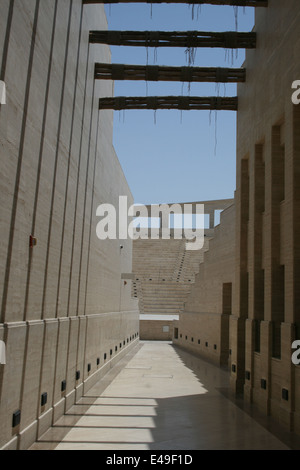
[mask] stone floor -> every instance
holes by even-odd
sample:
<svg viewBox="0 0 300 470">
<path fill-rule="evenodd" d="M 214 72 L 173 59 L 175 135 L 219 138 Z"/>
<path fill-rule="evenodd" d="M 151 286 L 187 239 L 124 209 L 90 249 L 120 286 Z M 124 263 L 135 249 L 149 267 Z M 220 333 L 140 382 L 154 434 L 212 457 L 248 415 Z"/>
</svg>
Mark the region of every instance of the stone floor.
<svg viewBox="0 0 300 470">
<path fill-rule="evenodd" d="M 92 388 L 82 400 L 71 408 L 65 416 L 36 443 L 32 446 L 31 450 L 146 450 L 159 449 L 163 450 L 230 449 L 270 449 L 287 450 L 293 448 L 300 449 L 299 440 L 289 433 L 284 432 L 268 419 L 257 416 L 243 405 L 230 398 L 228 391 L 228 373 L 165 342 L 142 342 L 138 348 L 132 352 L 110 371 L 105 378 Z"/>
</svg>

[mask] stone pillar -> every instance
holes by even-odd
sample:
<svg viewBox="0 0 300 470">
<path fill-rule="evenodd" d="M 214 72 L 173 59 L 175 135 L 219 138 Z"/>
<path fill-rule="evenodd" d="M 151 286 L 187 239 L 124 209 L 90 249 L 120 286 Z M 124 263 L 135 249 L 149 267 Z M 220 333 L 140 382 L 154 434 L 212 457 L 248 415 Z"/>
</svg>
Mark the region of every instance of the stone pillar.
<svg viewBox="0 0 300 470">
<path fill-rule="evenodd" d="M 248 232 L 249 210 L 249 165 L 248 158 L 240 161 L 237 170 L 237 179 L 239 186 L 237 190 L 236 205 L 236 269 L 235 282 L 233 292 L 233 314 L 230 320 L 230 348 L 232 353 L 231 358 L 231 389 L 236 393 L 242 393 L 245 379 L 245 321 L 248 316 Z"/>
<path fill-rule="evenodd" d="M 291 431 L 294 431 L 295 427 L 295 403 L 296 399 L 295 395 L 299 394 L 299 388 L 298 391 L 295 381 L 295 367 L 291 360 L 292 351 L 291 346 L 295 338 L 295 324 L 282 323 L 281 332 L 282 355 L 281 360 L 282 364 L 281 371 L 281 396 L 279 418 L 279 422 L 285 427 Z M 288 391 L 287 395 L 282 391 Z M 298 415 L 299 417 L 299 410 Z"/>
<path fill-rule="evenodd" d="M 270 415 L 270 403 L 272 386 L 271 385 L 271 367 L 272 345 L 272 323 L 269 321 L 261 321 L 261 335 L 260 366 L 260 380 L 266 381 L 266 385 L 265 388 L 261 385 L 258 395 L 258 406 L 265 414 Z"/>
<path fill-rule="evenodd" d="M 232 391 L 236 394 L 241 394 L 244 388 L 245 366 L 245 319 L 243 318 L 232 315 L 230 318 L 230 336 L 231 358 L 231 366 L 230 387 Z"/>
<path fill-rule="evenodd" d="M 208 213 L 209 217 L 209 228 L 212 229 L 214 228 L 215 224 L 215 212 L 214 210 L 210 210 Z"/>
<path fill-rule="evenodd" d="M 264 150 L 263 145 L 256 145 L 249 161 L 249 213 L 248 236 L 249 241 L 248 245 L 249 253 L 248 259 L 249 283 L 249 319 L 246 323 L 246 341 L 245 364 L 245 395 L 250 403 L 253 399 L 254 375 L 254 356 L 255 350 L 259 350 L 260 345 L 259 324 L 264 318 L 264 273 L 262 269 L 262 246 L 263 240 L 262 233 L 265 192 L 264 188 L 265 184 L 265 168 L 263 156 Z"/>
<path fill-rule="evenodd" d="M 251 319 L 247 319 L 245 326 L 245 346 L 246 350 L 245 365 L 245 376 L 244 395 L 244 399 L 250 403 L 252 403 L 253 399 L 254 377 L 254 357 L 255 331 L 255 320 Z"/>
</svg>

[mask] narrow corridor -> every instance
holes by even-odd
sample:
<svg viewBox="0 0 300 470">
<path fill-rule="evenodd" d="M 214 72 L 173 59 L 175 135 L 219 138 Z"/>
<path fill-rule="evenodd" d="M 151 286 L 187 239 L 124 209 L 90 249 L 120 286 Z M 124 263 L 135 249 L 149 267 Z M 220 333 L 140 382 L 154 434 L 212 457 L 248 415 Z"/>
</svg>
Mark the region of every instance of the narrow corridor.
<svg viewBox="0 0 300 470">
<path fill-rule="evenodd" d="M 228 373 L 165 342 L 141 342 L 138 348 L 127 356 L 116 366 L 75 405 L 40 440 L 32 446 L 30 450 L 149 450 L 158 449 L 162 450 L 269 449 L 283 450 L 297 447 L 300 442 L 291 440 L 291 434 L 274 432 L 268 420 L 268 431 L 265 425 L 252 417 L 228 396 Z"/>
</svg>

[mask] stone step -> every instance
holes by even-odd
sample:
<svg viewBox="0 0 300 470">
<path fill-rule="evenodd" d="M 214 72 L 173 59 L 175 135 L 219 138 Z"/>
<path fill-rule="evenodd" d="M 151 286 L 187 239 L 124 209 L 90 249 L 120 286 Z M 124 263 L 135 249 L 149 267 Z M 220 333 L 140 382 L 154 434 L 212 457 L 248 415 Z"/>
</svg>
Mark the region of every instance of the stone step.
<svg viewBox="0 0 300 470">
<path fill-rule="evenodd" d="M 144 298 L 148 298 L 150 299 L 154 296 L 158 298 L 167 298 L 171 299 L 171 298 L 175 299 L 184 297 L 190 293 L 190 290 L 184 290 L 170 291 L 146 290 L 143 290 L 138 294 Z"/>
<path fill-rule="evenodd" d="M 147 309 L 142 310 L 146 313 L 154 312 L 164 314 L 162 313 L 171 314 L 176 314 L 181 312 L 183 310 L 179 308 L 177 309 L 173 309 L 157 308 L 150 308 L 148 309 Z"/>
<path fill-rule="evenodd" d="M 144 292 L 139 295 L 145 300 L 147 300 L 151 301 L 155 298 L 162 299 L 173 299 L 175 300 L 184 298 L 191 292 L 177 293 L 167 293 L 164 295 L 160 293 L 156 292 L 150 293 L 146 293 Z"/>
<path fill-rule="evenodd" d="M 179 306 L 183 306 L 181 305 L 185 302 L 184 301 L 183 299 L 181 302 L 170 303 L 166 302 L 158 302 L 160 301 L 154 302 L 144 302 L 144 307 L 145 307 L 154 306 L 152 307 L 162 306 L 168 308 L 176 308 Z"/>
<path fill-rule="evenodd" d="M 176 302 L 184 300 L 188 295 L 189 294 L 179 295 L 175 295 L 177 296 L 171 295 L 159 296 L 155 294 L 151 295 L 143 295 L 141 296 L 144 302 L 164 301 L 165 302 Z"/>
</svg>

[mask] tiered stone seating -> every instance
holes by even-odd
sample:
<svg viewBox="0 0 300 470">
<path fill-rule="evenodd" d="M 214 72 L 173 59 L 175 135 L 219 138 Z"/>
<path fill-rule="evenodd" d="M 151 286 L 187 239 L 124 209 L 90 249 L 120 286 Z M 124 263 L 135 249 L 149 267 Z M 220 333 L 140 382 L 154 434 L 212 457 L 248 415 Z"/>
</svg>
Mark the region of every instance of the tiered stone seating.
<svg viewBox="0 0 300 470">
<path fill-rule="evenodd" d="M 177 240 L 172 238 L 169 240 L 135 240 L 133 246 L 133 271 L 135 275 L 135 280 L 133 283 L 133 296 L 139 299 L 140 312 L 147 314 L 178 314 L 183 310 L 184 304 L 195 280 L 195 276 L 199 269 L 199 265 L 202 261 L 207 242 L 202 250 L 196 251 L 186 251 L 186 239 Z"/>
</svg>

